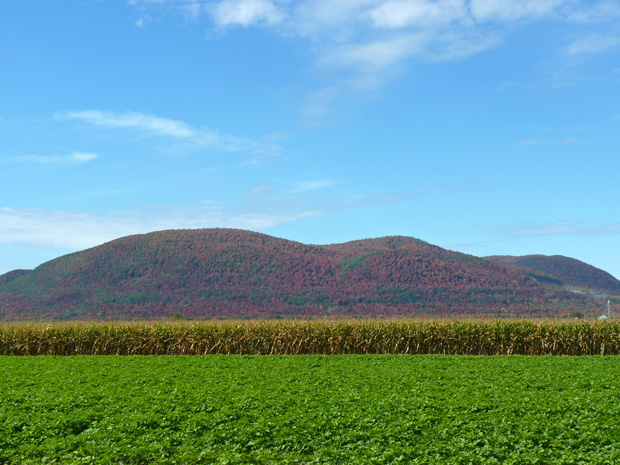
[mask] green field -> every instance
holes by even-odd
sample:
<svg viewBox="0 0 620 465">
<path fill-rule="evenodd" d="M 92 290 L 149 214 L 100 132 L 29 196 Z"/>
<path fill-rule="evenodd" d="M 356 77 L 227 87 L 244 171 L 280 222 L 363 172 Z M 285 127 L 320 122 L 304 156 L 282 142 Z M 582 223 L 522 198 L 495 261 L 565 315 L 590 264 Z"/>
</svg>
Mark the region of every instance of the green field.
<svg viewBox="0 0 620 465">
<path fill-rule="evenodd" d="M 344 356 L 214 356 L 0 357 L 0 463 L 47 463 L 172 464 L 223 463 L 422 464 L 601 464 L 620 463 L 620 360 L 616 357 L 577 357 L 348 355 Z"/>
</svg>

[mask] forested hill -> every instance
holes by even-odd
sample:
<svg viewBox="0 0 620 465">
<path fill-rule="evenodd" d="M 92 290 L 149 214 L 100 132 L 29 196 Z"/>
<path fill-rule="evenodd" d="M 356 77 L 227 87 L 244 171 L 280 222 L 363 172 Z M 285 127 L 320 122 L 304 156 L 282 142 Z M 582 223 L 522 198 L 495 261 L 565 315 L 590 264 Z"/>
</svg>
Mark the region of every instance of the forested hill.
<svg viewBox="0 0 620 465">
<path fill-rule="evenodd" d="M 30 272 L 32 270 L 24 270 L 18 269 L 20 270 L 14 270 L 4 274 L 0 275 L 0 286 L 9 282 L 26 274 Z"/>
<path fill-rule="evenodd" d="M 81 252 L 70 254 L 48 262 L 29 272 L 0 279 L 0 319 L 72 319 L 151 318 L 168 317 L 178 310 L 188 317 L 263 318 L 296 317 L 456 315 L 536 315 L 557 316 L 575 309 L 593 311 L 601 305 L 580 295 L 565 291 L 562 287 L 538 282 L 520 269 L 448 250 L 408 237 L 388 237 L 322 246 L 308 245 L 247 231 L 228 229 L 204 229 L 200 230 L 172 230 L 125 237 Z"/>
<path fill-rule="evenodd" d="M 551 256 L 539 255 L 527 255 L 525 256 L 491 256 L 485 258 L 493 262 L 504 265 L 512 265 L 518 267 L 527 274 L 542 282 L 548 282 L 560 285 L 607 292 L 613 294 L 620 294 L 620 282 L 610 274 L 586 263 L 572 258 L 558 255 Z"/>
</svg>

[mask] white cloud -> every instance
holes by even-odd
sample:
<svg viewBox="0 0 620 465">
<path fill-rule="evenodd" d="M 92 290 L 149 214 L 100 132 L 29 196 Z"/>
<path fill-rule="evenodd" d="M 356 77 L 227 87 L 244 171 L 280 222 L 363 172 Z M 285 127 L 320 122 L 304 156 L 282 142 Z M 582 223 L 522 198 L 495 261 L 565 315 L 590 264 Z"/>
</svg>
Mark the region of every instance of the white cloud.
<svg viewBox="0 0 620 465">
<path fill-rule="evenodd" d="M 422 34 L 407 34 L 398 36 L 389 39 L 360 44 L 350 45 L 345 45 L 338 48 L 331 54 L 322 60 L 323 64 L 325 65 L 349 68 L 356 68 L 365 73 L 376 73 L 404 59 L 409 57 L 422 50 L 428 39 L 426 35 Z"/>
<path fill-rule="evenodd" d="M 429 39 L 426 33 L 416 33 L 412 34 L 402 33 L 389 39 L 358 43 L 344 44 L 325 51 L 318 64 L 318 70 L 326 73 L 333 78 L 333 72 L 337 73 L 337 83 L 317 90 L 308 95 L 301 108 L 307 124 L 313 125 L 322 124 L 325 118 L 338 103 L 355 97 L 358 92 L 368 92 L 378 88 L 397 70 L 397 66 L 405 59 L 412 58 L 424 49 L 426 43 Z"/>
<path fill-rule="evenodd" d="M 99 157 L 95 154 L 91 153 L 85 153 L 77 152 L 79 153 L 74 153 L 69 157 L 76 162 L 81 163 L 82 163 L 94 160 L 95 159 Z"/>
<path fill-rule="evenodd" d="M 577 221 L 539 222 L 531 222 L 509 223 L 500 225 L 495 231 L 499 236 L 506 237 L 537 236 L 564 235 L 590 236 L 613 235 L 620 234 L 620 224 L 601 223 L 594 220 L 588 221 Z"/>
<path fill-rule="evenodd" d="M 568 15 L 568 20 L 579 23 L 589 24 L 604 23 L 612 21 L 620 17 L 620 2 L 614 0 L 610 1 L 603 1 L 593 4 L 586 3 L 583 7 L 572 12 Z"/>
<path fill-rule="evenodd" d="M 254 212 L 226 213 L 218 204 L 200 207 L 186 208 L 154 208 L 137 211 L 111 212 L 100 216 L 78 211 L 49 211 L 34 209 L 22 209 L 0 208 L 0 244 L 24 244 L 73 250 L 88 248 L 123 236 L 167 229 L 177 229 L 219 227 L 226 227 L 259 230 L 271 228 L 281 224 L 312 216 L 321 215 L 322 211 L 308 210 L 292 212 Z"/>
<path fill-rule="evenodd" d="M 275 188 L 273 185 L 264 184 L 260 184 L 248 190 L 244 196 L 245 200 L 259 198 L 274 192 Z"/>
<path fill-rule="evenodd" d="M 450 31 L 438 36 L 435 40 L 435 49 L 431 52 L 429 57 L 431 61 L 448 61 L 464 59 L 468 57 L 496 47 L 501 44 L 501 39 L 495 35 L 490 35 L 486 36 L 481 34 L 470 32 L 466 33 Z"/>
<path fill-rule="evenodd" d="M 31 155 L 8 158 L 0 161 L 0 163 L 30 163 L 47 164 L 70 165 L 76 165 L 85 163 L 97 159 L 98 155 L 93 153 L 75 152 L 70 155 Z"/>
<path fill-rule="evenodd" d="M 476 21 L 492 21 L 507 22 L 522 19 L 535 19 L 550 15 L 557 13 L 560 7 L 568 3 L 568 0 L 471 0 L 470 5 L 470 9 L 473 16 Z"/>
<path fill-rule="evenodd" d="M 81 120 L 98 126 L 118 128 L 133 128 L 148 131 L 162 135 L 180 138 L 187 138 L 195 135 L 195 131 L 186 123 L 169 119 L 133 112 L 122 114 L 116 114 L 109 112 L 92 110 L 88 111 L 73 111 L 57 114 L 61 118 Z"/>
<path fill-rule="evenodd" d="M 265 0 L 223 0 L 215 5 L 212 9 L 212 16 L 214 21 L 217 26 L 222 27 L 238 26 L 247 27 L 259 24 L 273 25 L 281 22 L 284 16 L 272 2 Z"/>
<path fill-rule="evenodd" d="M 463 32 L 447 32 L 437 35 L 437 31 L 425 30 L 407 32 L 403 30 L 384 39 L 373 40 L 368 42 L 353 42 L 331 47 L 325 50 L 319 61 L 318 69 L 328 74 L 331 79 L 335 70 L 338 73 L 336 79 L 341 82 L 316 90 L 307 97 L 302 110 L 309 124 L 320 124 L 325 117 L 341 101 L 353 98 L 356 93 L 361 92 L 367 93 L 379 88 L 395 75 L 402 72 L 401 65 L 407 60 L 413 60 L 430 62 L 458 60 L 497 46 L 500 42 L 497 37 Z"/>
<path fill-rule="evenodd" d="M 210 148 L 228 151 L 245 152 L 256 158 L 280 155 L 277 147 L 222 133 L 205 128 L 196 128 L 184 122 L 136 112 L 129 112 L 120 114 L 95 110 L 87 111 L 78 111 L 60 112 L 55 116 L 60 119 L 76 120 L 85 122 L 100 127 L 114 129 L 127 129 L 149 134 L 153 136 L 166 137 L 181 140 L 197 149 Z"/>
<path fill-rule="evenodd" d="M 368 14 L 369 8 L 374 8 L 379 2 L 375 0 L 306 0 L 296 3 L 289 11 L 286 23 L 282 25 L 286 34 L 305 37 L 309 37 L 318 42 L 329 41 L 342 42 L 350 39 L 358 33 L 361 24 L 368 21 Z"/>
<path fill-rule="evenodd" d="M 538 140 L 529 139 L 525 139 L 520 141 L 516 144 L 518 146 L 516 147 L 525 146 L 537 145 L 539 142 Z"/>
<path fill-rule="evenodd" d="M 150 23 L 156 23 L 160 22 L 160 20 L 151 16 L 148 14 L 144 14 L 135 22 L 135 26 L 139 28 L 144 28 Z"/>
<path fill-rule="evenodd" d="M 330 179 L 318 179 L 320 180 L 301 181 L 297 183 L 295 188 L 290 193 L 297 193 L 308 192 L 317 190 L 332 186 L 338 184 L 338 181 Z"/>
<path fill-rule="evenodd" d="M 600 53 L 619 46 L 620 44 L 620 37 L 616 36 L 604 36 L 596 33 L 590 35 L 571 44 L 568 48 L 568 53 L 572 55 L 585 54 Z"/>
<path fill-rule="evenodd" d="M 197 22 L 200 16 L 202 8 L 198 1 L 193 1 L 181 7 L 182 12 L 192 21 Z"/>
<path fill-rule="evenodd" d="M 414 26 L 419 27 L 429 27 L 435 25 L 441 25 L 448 24 L 456 20 L 461 20 L 467 17 L 467 8 L 464 0 L 441 0 L 437 1 L 415 0 L 392 0 L 380 4 L 369 12 L 370 17 L 376 27 L 394 29 Z"/>
<path fill-rule="evenodd" d="M 368 34 L 387 29 L 434 29 L 438 32 L 446 32 L 445 28 L 456 25 L 478 33 L 490 23 L 501 23 L 499 26 L 523 19 L 532 20 L 550 17 L 578 22 L 605 22 L 620 17 L 620 0 L 605 0 L 595 3 L 588 0 L 329 0 L 297 0 L 221 0 L 212 2 L 201 0 L 129 0 L 131 4 L 143 10 L 155 10 L 166 11 L 176 8 L 197 21 L 203 12 L 207 11 L 215 26 L 222 28 L 232 27 L 269 26 L 287 36 L 311 37 L 314 41 L 333 45 L 370 40 Z"/>
<path fill-rule="evenodd" d="M 329 111 L 330 107 L 340 92 L 339 88 L 333 85 L 332 87 L 320 89 L 309 95 L 301 108 L 302 112 L 306 118 L 308 124 L 320 124 L 322 118 L 326 116 Z"/>
<path fill-rule="evenodd" d="M 325 101 L 334 101 L 350 92 L 369 92 L 386 82 L 395 75 L 394 70 L 399 65 L 415 57 L 427 62 L 463 59 L 499 46 L 515 24 L 540 20 L 590 24 L 614 21 L 620 17 L 620 0 L 603 0 L 596 2 L 588 0 L 295 0 L 200 0 L 201 12 L 207 12 L 214 28 L 220 31 L 236 27 L 268 27 L 281 36 L 302 38 L 308 41 L 308 47 L 315 56 L 323 85 L 311 92 L 306 106 L 308 114 L 321 115 L 329 111 Z M 590 53 L 612 48 L 615 38 L 606 38 L 570 45 L 570 53 Z M 156 2 L 149 0 L 132 0 L 136 6 L 164 10 L 186 8 L 188 3 L 194 5 L 198 0 L 171 0 Z"/>
</svg>

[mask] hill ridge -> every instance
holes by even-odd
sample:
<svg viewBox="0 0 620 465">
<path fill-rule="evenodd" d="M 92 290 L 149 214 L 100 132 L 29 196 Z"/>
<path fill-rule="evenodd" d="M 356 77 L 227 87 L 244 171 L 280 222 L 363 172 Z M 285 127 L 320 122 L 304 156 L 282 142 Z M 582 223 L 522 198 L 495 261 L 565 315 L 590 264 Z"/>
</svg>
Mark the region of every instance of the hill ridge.
<svg viewBox="0 0 620 465">
<path fill-rule="evenodd" d="M 620 281 L 607 272 L 577 259 L 560 255 L 531 254 L 520 256 L 489 256 L 484 259 L 505 265 L 515 266 L 524 270 L 535 279 L 545 282 L 552 280 L 559 285 L 616 293 L 620 293 Z"/>
<path fill-rule="evenodd" d="M 520 268 L 449 250 L 409 236 L 391 236 L 323 245 L 310 245 L 240 229 L 213 228 L 206 229 L 167 230 L 123 237 L 80 252 L 69 254 L 43 264 L 31 271 L 0 285 L 0 319 L 64 319 L 87 318 L 96 319 L 169 317 L 175 310 L 193 318 L 306 318 L 330 316 L 361 317 L 455 315 L 472 314 L 495 316 L 526 315 L 556 316 L 577 308 L 588 311 L 598 307 L 598 303 L 557 286 L 538 282 Z"/>
</svg>

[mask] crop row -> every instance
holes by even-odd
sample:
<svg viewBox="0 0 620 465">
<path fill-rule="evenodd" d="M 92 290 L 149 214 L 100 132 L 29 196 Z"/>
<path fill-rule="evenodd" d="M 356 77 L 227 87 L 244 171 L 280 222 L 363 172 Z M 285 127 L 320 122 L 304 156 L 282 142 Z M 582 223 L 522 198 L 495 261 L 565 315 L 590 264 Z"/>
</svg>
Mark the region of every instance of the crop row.
<svg viewBox="0 0 620 465">
<path fill-rule="evenodd" d="M 577 464 L 604 465 L 620 463 L 620 395 L 618 388 L 620 369 L 617 357 L 437 356 L 370 355 L 269 357 L 261 356 L 206 356 L 195 357 L 149 356 L 71 357 L 0 357 L 0 463 L 4 465 L 65 464 L 253 465 L 282 464 L 455 465 Z"/>
<path fill-rule="evenodd" d="M 303 354 L 435 354 L 472 355 L 620 355 L 620 322 L 567 322 L 516 320 L 470 321 L 434 321 L 412 320 L 407 321 L 260 321 L 256 322 L 104 323 L 7 324 L 0 326 L 0 355 L 185 355 L 218 354 L 288 355 Z"/>
</svg>

